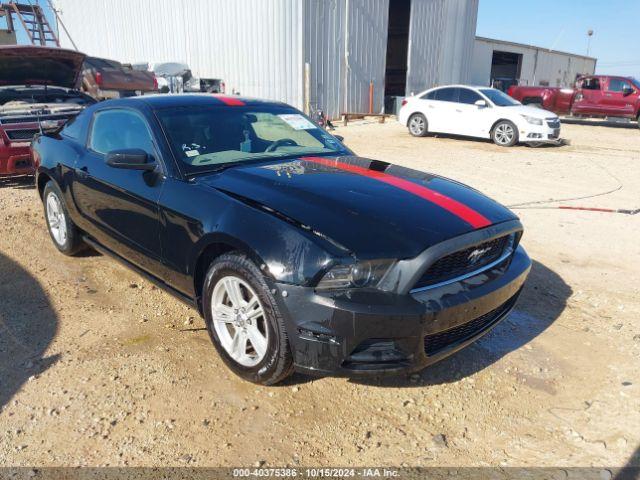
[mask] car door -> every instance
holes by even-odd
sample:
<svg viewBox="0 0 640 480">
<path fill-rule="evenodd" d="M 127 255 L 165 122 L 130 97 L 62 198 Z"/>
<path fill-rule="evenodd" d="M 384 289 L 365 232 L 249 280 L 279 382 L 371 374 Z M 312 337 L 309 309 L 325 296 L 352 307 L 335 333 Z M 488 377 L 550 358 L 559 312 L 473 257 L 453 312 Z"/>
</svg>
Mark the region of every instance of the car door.
<svg viewBox="0 0 640 480">
<path fill-rule="evenodd" d="M 428 100 L 427 108 L 425 110 L 425 115 L 428 121 L 428 129 L 433 132 L 448 133 L 456 133 L 457 127 L 455 123 L 456 117 L 455 108 L 458 96 L 458 89 L 454 87 L 445 87 L 429 92 L 433 94 L 432 99 Z"/>
<path fill-rule="evenodd" d="M 459 88 L 458 96 L 458 100 L 455 104 L 455 119 L 454 123 L 458 133 L 462 135 L 476 137 L 488 138 L 493 121 L 494 114 L 490 105 L 482 96 L 473 90 L 468 88 Z M 479 106 L 475 104 L 480 100 L 485 101 L 485 106 Z"/>
<path fill-rule="evenodd" d="M 603 108 L 602 102 L 604 85 L 600 77 L 587 77 L 582 79 L 578 83 L 578 89 L 571 110 L 571 114 L 586 115 L 601 115 Z"/>
<path fill-rule="evenodd" d="M 82 228 L 99 242 L 136 265 L 151 273 L 158 272 L 161 266 L 160 231 L 158 202 L 163 184 L 162 163 L 157 155 L 151 130 L 142 114 L 132 109 L 120 108 L 98 110 L 93 117 L 86 149 L 75 163 L 72 193 L 75 204 L 83 219 Z M 142 149 L 159 162 L 159 170 L 146 172 L 112 167 L 105 162 L 106 154 L 112 151 L 133 148 Z"/>
<path fill-rule="evenodd" d="M 618 116 L 632 117 L 634 113 L 635 102 L 637 102 L 638 92 L 627 79 L 613 77 L 609 77 L 606 83 L 603 99 L 602 98 L 603 109 L 606 110 L 607 115 Z"/>
</svg>

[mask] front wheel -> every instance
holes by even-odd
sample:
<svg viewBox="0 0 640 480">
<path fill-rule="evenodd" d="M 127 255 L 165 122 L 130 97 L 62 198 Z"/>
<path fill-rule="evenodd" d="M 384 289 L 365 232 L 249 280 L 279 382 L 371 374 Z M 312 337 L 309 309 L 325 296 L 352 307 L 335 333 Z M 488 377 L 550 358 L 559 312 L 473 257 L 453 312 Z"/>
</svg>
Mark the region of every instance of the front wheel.
<svg viewBox="0 0 640 480">
<path fill-rule="evenodd" d="M 411 135 L 417 137 L 423 137 L 427 135 L 428 131 L 428 124 L 426 118 L 423 114 L 417 113 L 411 116 L 408 121 L 408 128 Z"/>
<path fill-rule="evenodd" d="M 518 133 L 516 125 L 512 122 L 507 120 L 502 120 L 495 125 L 490 136 L 495 144 L 504 147 L 510 147 L 514 145 L 518 142 Z"/>
<path fill-rule="evenodd" d="M 265 385 L 273 385 L 283 380 L 293 372 L 293 361 L 282 316 L 261 272 L 249 258 L 239 253 L 229 253 L 221 256 L 212 263 L 206 276 L 203 292 L 203 310 L 208 331 L 211 339 L 226 365 L 239 376 L 252 382 Z"/>
<path fill-rule="evenodd" d="M 46 185 L 43 194 L 43 200 L 47 225 L 51 237 L 56 248 L 65 255 L 72 256 L 80 251 L 83 247 L 83 243 L 80 237 L 80 233 L 75 225 L 70 218 L 62 193 L 56 183 L 49 181 Z"/>
</svg>

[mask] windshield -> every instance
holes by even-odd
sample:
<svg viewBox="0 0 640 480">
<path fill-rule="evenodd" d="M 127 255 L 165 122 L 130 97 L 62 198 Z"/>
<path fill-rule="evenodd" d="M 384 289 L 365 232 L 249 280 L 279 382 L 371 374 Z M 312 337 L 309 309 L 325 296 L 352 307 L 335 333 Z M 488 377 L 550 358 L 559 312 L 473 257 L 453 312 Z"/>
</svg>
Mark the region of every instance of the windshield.
<svg viewBox="0 0 640 480">
<path fill-rule="evenodd" d="M 348 153 L 339 141 L 292 107 L 267 106 L 259 106 L 199 108 L 189 107 L 158 111 L 158 116 L 175 154 L 184 165 L 187 174 L 216 169 L 220 166 L 262 159 L 341 153 Z"/>
<path fill-rule="evenodd" d="M 504 107 L 521 105 L 521 103 L 499 90 L 495 89 L 480 89 L 480 92 L 484 95 L 493 103 L 497 106 Z"/>
</svg>

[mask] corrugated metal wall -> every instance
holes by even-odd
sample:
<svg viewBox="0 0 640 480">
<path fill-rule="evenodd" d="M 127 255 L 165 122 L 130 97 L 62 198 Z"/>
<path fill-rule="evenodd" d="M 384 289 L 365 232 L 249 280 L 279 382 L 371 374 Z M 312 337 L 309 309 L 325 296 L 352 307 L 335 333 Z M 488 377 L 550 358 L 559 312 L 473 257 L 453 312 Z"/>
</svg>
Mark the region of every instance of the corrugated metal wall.
<svg viewBox="0 0 640 480">
<path fill-rule="evenodd" d="M 303 99 L 302 79 L 303 59 L 302 47 L 303 5 L 299 0 L 105 0 L 55 0 L 55 6 L 61 10 L 61 18 L 81 51 L 91 55 L 114 59 L 123 62 L 160 62 L 177 61 L 189 64 L 195 76 L 224 79 L 229 93 L 233 88 L 245 95 L 280 100 L 301 107 Z M 69 40 L 62 34 L 62 45 L 71 48 Z"/>
<path fill-rule="evenodd" d="M 373 82 L 373 113 L 381 113 L 384 105 L 384 93 L 388 24 L 389 0 L 347 0 L 349 7 L 348 17 L 349 29 L 348 33 L 349 37 L 347 97 L 348 112 L 369 112 L 369 102 L 370 82 Z"/>
<path fill-rule="evenodd" d="M 407 81 L 407 94 L 417 93 L 433 86 L 455 83 L 468 83 L 470 76 L 478 8 L 478 0 L 412 0 Z"/>
<path fill-rule="evenodd" d="M 345 71 L 344 53 L 345 49 L 345 36 L 346 6 L 344 0 L 305 0 L 303 47 L 304 53 L 304 62 L 310 63 L 310 103 L 313 108 L 320 108 L 332 118 L 336 118 L 342 112 Z"/>
<path fill-rule="evenodd" d="M 594 74 L 596 66 L 597 59 L 568 53 L 552 51 L 537 47 L 493 40 L 478 37 L 475 42 L 472 72 L 472 82 L 481 85 L 489 85 L 490 81 L 492 60 L 494 50 L 522 54 L 520 85 L 539 85 L 543 83 L 555 87 L 564 87 L 573 86 L 577 74 Z"/>
<path fill-rule="evenodd" d="M 369 82 L 374 86 L 373 112 L 381 112 L 383 107 L 389 6 L 388 0 L 54 0 L 64 22 L 80 50 L 88 54 L 132 63 L 183 62 L 189 64 L 195 76 L 225 79 L 228 93 L 233 89 L 245 95 L 281 100 L 303 109 L 304 103 L 304 63 L 310 63 L 310 103 L 335 118 L 343 112 L 369 112 Z M 437 84 L 467 81 L 477 14 L 478 0 L 412 0 L 407 83 L 407 92 L 418 91 Z M 70 41 L 62 34 L 63 46 L 71 47 Z"/>
<path fill-rule="evenodd" d="M 384 100 L 384 86 L 389 0 L 305 0 L 304 51 L 304 61 L 310 63 L 311 77 L 311 89 L 310 102 L 313 107 L 323 109 L 332 119 L 344 112 L 369 112 L 369 86 L 372 81 L 374 85 L 374 94 L 373 111 L 378 113 L 382 111 Z"/>
</svg>

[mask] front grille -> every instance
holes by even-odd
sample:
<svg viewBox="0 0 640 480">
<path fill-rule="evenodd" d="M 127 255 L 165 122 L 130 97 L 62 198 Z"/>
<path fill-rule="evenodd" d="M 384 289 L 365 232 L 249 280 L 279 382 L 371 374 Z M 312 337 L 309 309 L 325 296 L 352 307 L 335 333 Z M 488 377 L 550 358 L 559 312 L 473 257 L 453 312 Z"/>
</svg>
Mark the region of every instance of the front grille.
<svg viewBox="0 0 640 480">
<path fill-rule="evenodd" d="M 32 139 L 34 135 L 35 135 L 40 131 L 37 129 L 26 129 L 22 130 L 6 130 L 7 137 L 11 140 L 16 141 L 27 141 Z"/>
<path fill-rule="evenodd" d="M 506 235 L 453 253 L 441 258 L 432 264 L 424 273 L 412 289 L 424 288 L 474 272 L 495 261 L 511 246 L 513 235 Z"/>
<path fill-rule="evenodd" d="M 10 125 L 11 124 L 38 123 L 38 121 L 49 120 L 67 120 L 73 115 L 67 115 L 57 114 L 55 115 L 50 115 L 28 116 L 18 117 L 20 116 L 13 117 L 9 116 L 0 118 L 0 124 Z"/>
<path fill-rule="evenodd" d="M 561 128 L 560 127 L 560 120 L 558 119 L 547 119 L 547 124 L 550 128 L 555 129 Z"/>
<path fill-rule="evenodd" d="M 490 327 L 504 316 L 515 304 L 520 292 L 519 292 L 506 302 L 497 308 L 471 321 L 448 330 L 424 336 L 424 346 L 425 352 L 428 356 L 432 356 L 448 348 L 456 345 L 472 338 Z"/>
</svg>

